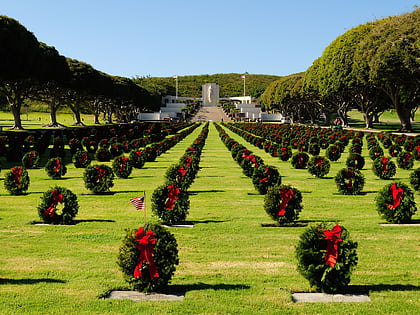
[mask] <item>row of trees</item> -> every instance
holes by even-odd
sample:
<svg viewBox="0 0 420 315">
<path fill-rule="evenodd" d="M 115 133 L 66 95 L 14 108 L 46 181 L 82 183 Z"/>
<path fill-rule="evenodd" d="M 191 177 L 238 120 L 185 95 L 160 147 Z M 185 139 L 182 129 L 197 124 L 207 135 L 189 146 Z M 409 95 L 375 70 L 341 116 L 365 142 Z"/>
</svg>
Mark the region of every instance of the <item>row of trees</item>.
<svg viewBox="0 0 420 315">
<path fill-rule="evenodd" d="M 373 123 L 384 111 L 392 108 L 396 110 L 401 123 L 401 131 L 411 131 L 411 121 L 420 103 L 420 8 L 413 12 L 364 24 L 351 29 L 333 41 L 324 51 L 321 57 L 315 60 L 306 72 L 283 77 L 269 85 L 260 98 L 266 109 L 271 110 L 276 109 L 289 116 L 294 120 L 309 120 L 313 122 L 323 115 L 328 122 L 335 114 L 347 126 L 347 112 L 351 109 L 355 108 L 362 112 L 367 128 L 371 128 Z"/>
<path fill-rule="evenodd" d="M 75 125 L 82 125 L 81 110 L 87 110 L 94 114 L 95 123 L 99 123 L 99 115 L 102 113 L 109 123 L 114 115 L 119 122 L 126 122 L 135 118 L 137 112 L 149 109 L 148 106 L 153 103 L 148 91 L 134 83 L 131 79 L 109 75 L 95 69 L 89 64 L 60 55 L 55 48 L 38 41 L 36 37 L 17 21 L 6 16 L 0 16 L 0 70 L 0 102 L 7 103 L 13 113 L 14 119 L 13 129 L 22 129 L 20 113 L 22 107 L 29 99 L 41 101 L 49 105 L 51 120 L 51 126 L 59 126 L 56 117 L 57 110 L 62 106 L 68 106 L 74 114 L 75 120 Z"/>
</svg>

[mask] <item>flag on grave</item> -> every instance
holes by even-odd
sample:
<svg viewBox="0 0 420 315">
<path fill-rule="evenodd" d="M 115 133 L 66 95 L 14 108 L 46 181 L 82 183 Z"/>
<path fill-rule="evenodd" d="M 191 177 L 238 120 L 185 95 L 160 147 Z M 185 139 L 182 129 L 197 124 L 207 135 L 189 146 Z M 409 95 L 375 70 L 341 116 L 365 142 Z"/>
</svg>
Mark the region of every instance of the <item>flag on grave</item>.
<svg viewBox="0 0 420 315">
<path fill-rule="evenodd" d="M 145 209 L 145 197 L 143 196 L 139 197 L 130 199 L 130 201 L 137 210 Z"/>
</svg>

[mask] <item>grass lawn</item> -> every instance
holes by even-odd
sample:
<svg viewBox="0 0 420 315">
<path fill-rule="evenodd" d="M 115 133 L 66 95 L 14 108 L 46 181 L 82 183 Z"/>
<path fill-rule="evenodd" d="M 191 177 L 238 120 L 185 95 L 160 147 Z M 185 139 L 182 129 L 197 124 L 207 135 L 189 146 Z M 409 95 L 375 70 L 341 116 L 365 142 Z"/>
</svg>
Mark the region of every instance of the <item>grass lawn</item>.
<svg viewBox="0 0 420 315">
<path fill-rule="evenodd" d="M 378 179 L 373 173 L 365 144 L 364 151 L 366 166 L 362 172 L 367 180 L 362 195 L 356 196 L 339 196 L 333 177 L 345 164 L 347 150 L 338 162 L 333 162 L 330 173 L 324 180 L 313 177 L 305 170 L 296 170 L 287 162 L 274 158 L 248 143 L 234 133 L 226 132 L 280 171 L 284 183 L 293 185 L 302 191 L 304 208 L 301 214 L 298 227 L 261 227 L 266 223 L 273 223 L 263 209 L 264 197 L 258 194 L 249 178 L 244 175 L 220 139 L 213 124 L 204 147 L 198 175 L 189 192 L 191 205 L 188 220 L 194 223 L 194 228 L 169 228 L 178 241 L 180 263 L 168 290 L 186 293 L 183 302 L 154 301 L 140 302 L 97 298 L 111 289 L 126 287 L 125 283 L 116 263 L 117 252 L 127 228 L 137 228 L 143 224 L 143 213 L 135 210 L 128 200 L 139 195 L 143 190 L 147 190 L 146 215 L 149 221 L 158 221 L 150 212 L 150 198 L 153 190 L 164 182 L 164 173 L 169 166 L 177 161 L 199 133 L 200 127 L 173 148 L 139 170 L 135 169 L 128 179 L 116 179 L 111 195 L 93 195 L 85 187 L 82 179 L 83 171 L 68 163 L 68 172 L 62 180 L 50 180 L 43 169 L 29 170 L 31 182 L 27 196 L 10 196 L 3 186 L 5 168 L 12 166 L 0 158 L 3 170 L 0 174 L 0 241 L 2 245 L 0 260 L 0 314 L 330 314 L 419 314 L 420 271 L 418 267 L 420 238 L 419 226 L 393 227 L 380 226 L 385 221 L 380 218 L 375 208 L 375 195 L 388 181 Z M 295 247 L 306 226 L 322 221 L 339 222 L 350 231 L 352 239 L 358 242 L 359 263 L 352 277 L 350 288 L 353 292 L 369 293 L 372 303 L 293 303 L 290 296 L 294 292 L 310 292 L 309 283 L 296 270 Z M 36 208 L 42 193 L 55 184 L 71 189 L 78 197 L 80 207 L 75 226 L 33 225 L 31 221 L 39 221 Z M 396 178 L 407 183 L 410 171 L 398 169 Z M 413 219 L 418 222 L 420 216 L 418 212 Z"/>
</svg>

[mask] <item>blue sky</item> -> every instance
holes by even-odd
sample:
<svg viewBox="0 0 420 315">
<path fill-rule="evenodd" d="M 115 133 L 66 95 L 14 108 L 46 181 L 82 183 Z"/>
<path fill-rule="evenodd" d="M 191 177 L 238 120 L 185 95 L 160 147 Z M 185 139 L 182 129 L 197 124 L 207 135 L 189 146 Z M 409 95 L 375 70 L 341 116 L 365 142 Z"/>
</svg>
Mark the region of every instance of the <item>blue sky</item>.
<svg viewBox="0 0 420 315">
<path fill-rule="evenodd" d="M 420 5 L 420 0 L 287 0 L 138 0 L 0 0 L 0 14 L 15 18 L 36 36 L 38 40 L 56 48 L 62 55 L 83 61 L 108 74 L 129 77 L 150 75 L 156 77 L 225 73 L 240 73 L 285 75 L 305 71 L 332 41 L 352 27 L 374 20 L 413 11 L 415 5 Z"/>
</svg>

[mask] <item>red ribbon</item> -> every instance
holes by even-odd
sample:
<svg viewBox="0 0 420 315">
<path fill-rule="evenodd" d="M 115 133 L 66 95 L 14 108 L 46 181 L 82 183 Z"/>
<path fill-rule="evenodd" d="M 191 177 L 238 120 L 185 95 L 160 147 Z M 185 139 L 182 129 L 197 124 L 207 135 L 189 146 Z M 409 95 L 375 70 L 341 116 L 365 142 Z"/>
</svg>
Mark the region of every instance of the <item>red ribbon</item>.
<svg viewBox="0 0 420 315">
<path fill-rule="evenodd" d="M 392 192 L 393 204 L 391 205 L 387 205 L 387 207 L 391 210 L 393 210 L 397 208 L 400 204 L 402 200 L 404 192 L 403 188 L 399 187 L 398 188 L 396 183 L 395 183 L 390 186 L 391 194 Z"/>
<path fill-rule="evenodd" d="M 180 166 L 178 170 L 177 171 L 178 174 L 177 179 L 178 182 L 181 182 L 184 176 L 186 175 L 187 171 L 184 167 L 185 166 Z"/>
<path fill-rule="evenodd" d="M 46 209 L 45 209 L 43 213 L 44 215 L 52 218 L 53 217 L 56 215 L 55 210 L 55 209 L 58 204 L 63 202 L 63 195 L 58 193 L 58 192 L 55 188 L 51 193 L 52 197 L 50 206 Z"/>
<path fill-rule="evenodd" d="M 322 167 L 323 161 L 323 159 L 321 158 L 314 158 L 314 163 L 318 165 L 320 167 Z"/>
<path fill-rule="evenodd" d="M 279 209 L 278 215 L 280 216 L 284 216 L 286 211 L 286 208 L 288 203 L 293 197 L 294 193 L 292 189 L 290 188 L 287 190 L 284 188 L 280 190 L 280 197 L 282 201 L 281 202 Z"/>
<path fill-rule="evenodd" d="M 386 157 L 382 157 L 381 161 L 383 169 L 382 172 L 386 173 L 388 172 L 387 167 L 388 158 Z"/>
<path fill-rule="evenodd" d="M 188 167 L 190 167 L 192 162 L 192 158 L 188 156 L 189 157 L 185 157 L 185 165 Z"/>
<path fill-rule="evenodd" d="M 35 156 L 35 154 L 32 150 L 29 154 L 29 166 L 32 167 L 33 165 L 33 160 Z"/>
<path fill-rule="evenodd" d="M 100 181 L 103 177 L 104 176 L 107 174 L 107 170 L 106 169 L 99 166 L 97 167 L 96 168 L 97 172 L 98 170 L 98 175 L 96 177 L 96 181 Z"/>
<path fill-rule="evenodd" d="M 127 163 L 129 159 L 127 157 L 124 157 L 121 159 L 121 163 L 119 171 L 122 172 L 125 170 Z"/>
<path fill-rule="evenodd" d="M 136 234 L 135 239 L 137 242 L 136 247 L 139 251 L 139 255 L 137 264 L 134 270 L 134 278 L 142 277 L 142 269 L 144 263 L 148 264 L 148 268 L 150 276 L 152 279 L 160 276 L 159 275 L 154 261 L 154 247 L 156 243 L 156 239 L 153 231 L 149 230 L 146 233 L 142 227 L 140 227 Z"/>
<path fill-rule="evenodd" d="M 55 172 L 59 172 L 60 170 L 61 164 L 60 166 L 60 161 L 59 159 L 55 159 L 54 164 L 55 168 Z"/>
<path fill-rule="evenodd" d="M 341 235 L 342 230 L 340 226 L 337 223 L 331 230 L 323 229 L 318 229 L 318 231 L 322 231 L 324 235 L 324 239 L 327 240 L 326 255 L 325 253 L 324 259 L 324 263 L 330 266 L 330 267 L 334 267 L 336 264 L 338 258 L 339 242 L 342 242 Z"/>
<path fill-rule="evenodd" d="M 355 176 L 354 172 L 350 169 L 347 170 L 346 178 L 350 180 L 349 181 L 347 185 L 347 188 L 350 190 L 354 189 L 353 188 L 352 182 L 352 178 Z"/>
<path fill-rule="evenodd" d="M 23 168 L 20 166 L 12 168 L 12 173 L 14 177 L 14 180 L 17 186 L 19 187 L 21 185 L 21 181 L 20 180 L 23 172 Z"/>
<path fill-rule="evenodd" d="M 265 172 L 265 177 L 259 180 L 259 182 L 264 182 L 268 180 L 271 175 L 272 175 L 273 171 L 271 168 L 266 167 L 264 168 Z"/>
<path fill-rule="evenodd" d="M 176 188 L 174 184 L 172 184 L 166 187 L 170 190 L 169 191 L 167 195 L 168 199 L 165 205 L 166 206 L 166 210 L 173 210 L 176 201 L 177 201 L 179 193 L 181 192 L 179 188 Z"/>
<path fill-rule="evenodd" d="M 85 152 L 83 153 L 82 154 L 80 158 L 80 162 L 82 162 L 82 163 L 86 161 L 88 158 L 87 152 L 86 154 Z"/>
</svg>

